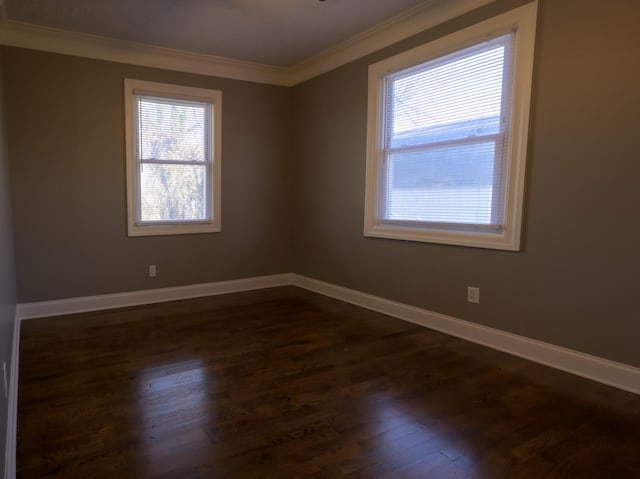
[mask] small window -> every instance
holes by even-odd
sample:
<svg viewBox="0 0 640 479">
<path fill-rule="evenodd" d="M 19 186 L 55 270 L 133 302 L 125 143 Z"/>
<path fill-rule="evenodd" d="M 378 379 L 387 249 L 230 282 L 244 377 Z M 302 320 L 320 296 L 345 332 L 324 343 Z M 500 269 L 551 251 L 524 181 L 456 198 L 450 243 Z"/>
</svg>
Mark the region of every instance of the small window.
<svg viewBox="0 0 640 479">
<path fill-rule="evenodd" d="M 512 250 L 519 250 L 519 245 L 535 23 L 535 2 L 369 67 L 369 110 L 365 234 L 370 236 Z"/>
<path fill-rule="evenodd" d="M 220 231 L 220 171 L 221 93 L 217 91 L 127 79 L 125 83 L 125 93 L 127 149 L 128 211 L 128 236 L 203 233 Z"/>
</svg>

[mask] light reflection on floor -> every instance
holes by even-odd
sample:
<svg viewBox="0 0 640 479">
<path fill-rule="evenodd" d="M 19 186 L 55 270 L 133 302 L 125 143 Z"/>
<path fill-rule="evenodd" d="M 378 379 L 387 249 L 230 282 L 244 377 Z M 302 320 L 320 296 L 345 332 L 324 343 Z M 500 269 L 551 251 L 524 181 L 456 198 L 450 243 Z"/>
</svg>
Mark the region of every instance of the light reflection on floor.
<svg viewBox="0 0 640 479">
<path fill-rule="evenodd" d="M 371 445 L 372 451 L 378 459 L 378 466 L 387 469 L 394 477 L 405 478 L 431 477 L 446 478 L 456 478 L 469 477 L 469 468 L 472 462 L 473 453 L 451 426 L 441 421 L 442 417 L 433 420 L 422 410 L 418 410 L 396 399 L 375 397 L 364 399 L 370 414 L 368 426 L 372 432 Z"/>
<path fill-rule="evenodd" d="M 139 465 L 146 475 L 151 476 L 165 472 L 176 464 L 176 457 L 180 457 L 183 464 L 195 465 L 211 454 L 204 427 L 193 427 L 196 422 L 204 426 L 211 420 L 214 403 L 210 398 L 215 386 L 202 360 L 194 359 L 140 369 L 137 375 L 137 414 L 141 432 L 140 443 L 142 452 Z"/>
</svg>

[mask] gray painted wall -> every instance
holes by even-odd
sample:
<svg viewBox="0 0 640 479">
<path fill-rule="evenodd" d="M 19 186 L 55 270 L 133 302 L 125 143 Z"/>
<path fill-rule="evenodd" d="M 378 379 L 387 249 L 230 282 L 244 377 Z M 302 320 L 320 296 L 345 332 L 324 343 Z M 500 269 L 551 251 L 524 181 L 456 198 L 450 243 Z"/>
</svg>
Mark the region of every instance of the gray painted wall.
<svg viewBox="0 0 640 479">
<path fill-rule="evenodd" d="M 640 65 L 638 61 L 640 2 L 621 0 L 608 5 L 598 0 L 541 0 L 534 83 L 523 242 L 521 253 L 368 238 L 362 235 L 366 130 L 367 64 L 418 45 L 520 4 L 527 0 L 501 0 L 290 89 L 3 47 L 18 298 L 20 303 L 231 279 L 290 271 L 640 367 L 640 327 L 634 298 L 640 282 L 635 267 L 639 261 L 640 225 L 635 219 L 640 208 L 637 179 L 640 174 L 639 149 Z M 223 90 L 223 230 L 221 234 L 131 238 L 126 237 L 123 85 L 126 76 Z M 466 286 L 481 287 L 481 305 L 466 303 Z M 147 278 L 147 264 L 158 264 L 158 278 Z"/>
<path fill-rule="evenodd" d="M 288 272 L 292 270 L 290 210 L 291 175 L 289 138 L 291 89 L 12 48 L 4 48 L 5 89 L 11 169 L 18 300 L 22 303 L 217 281 Z M 126 234 L 125 162 L 123 81 L 125 77 L 222 90 L 223 95 L 222 170 L 222 233 L 129 238 Z M 158 277 L 148 278 L 148 264 L 157 264 Z"/>
<path fill-rule="evenodd" d="M 12 353 L 12 341 L 16 302 L 11 213 L 7 155 L 5 129 L 4 104 L 4 97 L 2 93 L 2 59 L 0 56 L 0 368 L 2 362 L 6 362 L 8 374 L 10 370 L 10 361 Z M 0 417 L 0 471 L 4 471 L 7 416 L 7 401 L 3 391 L 2 378 L 0 377 Z"/>
<path fill-rule="evenodd" d="M 523 244 L 522 252 L 508 252 L 363 237 L 363 229 L 368 65 L 525 2 L 503 0 L 294 87 L 295 193 L 294 269 L 296 273 L 610 359 L 640 367 L 640 317 L 636 300 L 640 281 L 637 268 L 640 263 L 640 195 L 638 185 L 640 174 L 640 64 L 638 60 L 640 1 L 624 0 L 606 3 L 599 0 L 541 0 L 537 38 Z M 466 286 L 481 287 L 481 304 L 466 303 Z"/>
<path fill-rule="evenodd" d="M 3 47 L 0 62 L 0 81 L 4 75 L 5 108 L 0 94 L 0 360 L 9 363 L 17 290 L 20 303 L 232 279 L 293 271 L 297 273 L 640 367 L 640 323 L 636 304 L 640 238 L 638 178 L 640 174 L 640 63 L 638 59 L 640 2 L 627 0 L 605 3 L 598 0 L 541 0 L 534 84 L 523 249 L 517 253 L 368 238 L 362 235 L 366 130 L 367 65 L 527 1 L 500 1 L 290 89 Z M 135 238 L 126 237 L 123 86 L 125 76 L 223 90 L 223 232 L 218 234 Z M 7 402 L 0 393 L 0 451 L 4 450 Z M 481 305 L 471 305 L 464 300 L 468 284 L 481 287 Z M 147 264 L 158 264 L 159 277 L 147 278 Z M 10 209 L 9 172 L 12 180 L 13 228 Z M 8 154 L 3 121 L 7 115 Z"/>
</svg>

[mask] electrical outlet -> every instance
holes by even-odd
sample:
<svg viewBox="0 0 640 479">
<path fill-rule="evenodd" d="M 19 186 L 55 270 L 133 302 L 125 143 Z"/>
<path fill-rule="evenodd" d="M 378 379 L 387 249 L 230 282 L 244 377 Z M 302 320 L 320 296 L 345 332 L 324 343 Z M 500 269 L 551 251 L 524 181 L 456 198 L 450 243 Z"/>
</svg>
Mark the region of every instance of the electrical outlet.
<svg viewBox="0 0 640 479">
<path fill-rule="evenodd" d="M 156 265 L 149 265 L 148 269 L 148 273 L 149 277 L 156 277 L 157 273 L 157 269 Z"/>
<path fill-rule="evenodd" d="M 478 304 L 480 301 L 480 289 L 477 287 L 473 287 L 469 286 L 467 289 L 467 301 L 469 302 Z"/>
</svg>

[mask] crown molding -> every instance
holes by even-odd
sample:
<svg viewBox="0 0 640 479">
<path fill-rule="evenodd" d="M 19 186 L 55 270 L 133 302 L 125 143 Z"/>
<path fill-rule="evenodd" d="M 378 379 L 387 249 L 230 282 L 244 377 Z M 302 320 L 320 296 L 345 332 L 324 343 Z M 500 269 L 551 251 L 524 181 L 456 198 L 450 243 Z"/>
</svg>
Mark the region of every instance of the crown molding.
<svg viewBox="0 0 640 479">
<path fill-rule="evenodd" d="M 418 6 L 375 26 L 300 63 L 291 68 L 291 83 L 294 85 L 315 77 L 391 45 L 397 42 L 424 31 L 490 3 L 495 0 L 450 0 L 446 1 L 434 1 Z"/>
<path fill-rule="evenodd" d="M 116 62 L 240 80 L 277 85 L 289 85 L 289 69 L 285 67 L 272 66 L 227 58 L 178 50 L 63 30 L 8 20 L 0 27 L 0 44 L 10 46 Z"/>
<path fill-rule="evenodd" d="M 218 56 L 183 51 L 46 27 L 6 19 L 3 4 L 0 19 L 0 44 L 10 46 L 137 65 L 282 86 L 292 86 L 332 70 L 359 58 L 487 4 L 494 0 L 435 0 L 419 6 L 392 18 L 292 67 L 275 66 L 244 61 Z"/>
</svg>

